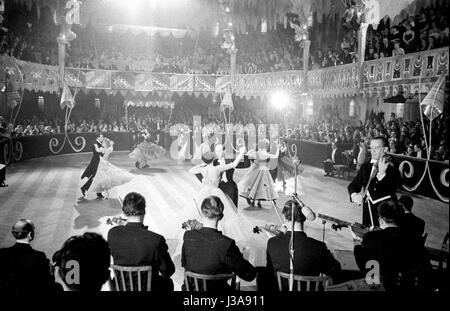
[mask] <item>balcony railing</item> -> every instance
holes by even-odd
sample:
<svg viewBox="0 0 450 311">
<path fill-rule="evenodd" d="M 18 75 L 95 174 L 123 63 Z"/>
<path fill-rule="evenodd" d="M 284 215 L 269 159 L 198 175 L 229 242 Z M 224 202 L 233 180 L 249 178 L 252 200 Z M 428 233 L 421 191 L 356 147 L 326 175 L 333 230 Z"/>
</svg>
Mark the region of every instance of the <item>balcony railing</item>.
<svg viewBox="0 0 450 311">
<path fill-rule="evenodd" d="M 357 95 L 360 91 L 360 63 L 353 63 L 334 67 L 330 67 L 308 71 L 307 78 L 307 84 L 308 94 L 314 97 L 327 97 L 350 96 Z"/>
<path fill-rule="evenodd" d="M 399 56 L 351 64 L 308 71 L 305 78 L 303 71 L 291 71 L 254 74 L 236 74 L 233 89 L 236 95 L 242 97 L 265 97 L 275 90 L 284 90 L 291 93 L 302 93 L 306 92 L 312 97 L 344 97 L 362 94 L 366 96 L 394 96 L 401 91 L 406 95 L 420 91 L 426 93 L 441 74 L 448 72 L 449 66 L 449 52 L 448 47 Z M 191 93 L 223 93 L 229 91 L 232 82 L 230 75 L 184 74 L 99 70 L 92 69 L 66 68 L 64 80 L 73 88 L 81 88 L 86 91 L 95 90 L 104 90 L 109 94 L 136 95 L 140 92 L 156 92 L 160 94 L 164 92 Z M 29 90 L 55 93 L 59 92 L 61 79 L 58 75 L 58 67 L 26 62 L 0 56 L 0 69 L 11 68 L 17 72 L 16 77 L 20 86 Z"/>
</svg>

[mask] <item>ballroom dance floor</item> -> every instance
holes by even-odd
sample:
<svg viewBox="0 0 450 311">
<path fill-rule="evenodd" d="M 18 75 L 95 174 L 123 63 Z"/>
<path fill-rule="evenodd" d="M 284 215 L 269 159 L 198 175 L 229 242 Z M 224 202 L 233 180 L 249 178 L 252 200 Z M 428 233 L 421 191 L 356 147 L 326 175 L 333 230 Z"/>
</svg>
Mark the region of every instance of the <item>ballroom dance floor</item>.
<svg viewBox="0 0 450 311">
<path fill-rule="evenodd" d="M 12 225 L 20 218 L 29 218 L 36 224 L 36 237 L 32 244 L 34 248 L 46 252 L 49 259 L 68 237 L 89 231 L 101 233 L 105 238 L 111 226 L 106 223 L 107 219 L 121 214 L 120 199 L 133 190 L 143 194 L 147 202 L 147 214 L 144 222 L 152 230 L 164 235 L 169 245 L 169 251 L 177 269 L 173 278 L 176 291 L 180 288 L 183 278 L 183 271 L 180 260 L 180 253 L 183 231 L 181 224 L 196 212 L 193 198 L 200 185 L 196 177 L 188 173 L 188 169 L 194 165 L 189 162 L 178 162 L 166 157 L 154 161 L 150 168 L 137 170 L 126 152 L 114 152 L 109 159 L 112 163 L 136 175 L 131 182 L 111 190 L 109 199 L 99 200 L 90 192 L 84 200 L 80 200 L 81 194 L 79 188 L 81 174 L 90 161 L 91 153 L 55 156 L 30 160 L 12 164 L 8 167 L 7 180 L 9 187 L 0 189 L 0 247 L 6 247 L 15 243 L 10 232 Z M 298 177 L 298 193 L 301 200 L 316 212 L 351 222 L 361 222 L 362 209 L 350 203 L 346 188 L 351 179 L 324 177 L 322 169 L 305 165 L 303 174 Z M 449 211 L 448 204 L 431 199 L 414 196 L 414 212 L 426 221 L 427 246 L 440 248 L 445 233 L 449 231 Z M 252 226 L 262 226 L 268 223 L 280 224 L 278 218 L 271 204 L 265 202 L 262 209 L 249 209 L 242 197 L 239 202 L 240 213 Z M 264 232 L 259 234 L 249 232 L 249 238 L 241 248 L 245 248 L 251 262 L 258 266 L 265 265 L 265 248 L 268 237 Z M 330 227 L 331 223 L 325 223 L 325 241 L 331 250 L 352 250 L 353 244 L 349 230 L 345 228 L 339 231 L 333 231 Z M 312 222 L 307 222 L 305 230 L 307 235 L 319 240 L 323 240 L 323 223 L 319 218 Z M 294 191 L 294 179 L 287 181 L 287 188 L 284 192 L 278 183 L 280 198 L 277 203 L 280 212 L 283 205 Z M 246 170 L 236 170 L 235 179 L 238 182 Z M 346 258 L 344 265 L 353 265 L 352 261 Z"/>
</svg>

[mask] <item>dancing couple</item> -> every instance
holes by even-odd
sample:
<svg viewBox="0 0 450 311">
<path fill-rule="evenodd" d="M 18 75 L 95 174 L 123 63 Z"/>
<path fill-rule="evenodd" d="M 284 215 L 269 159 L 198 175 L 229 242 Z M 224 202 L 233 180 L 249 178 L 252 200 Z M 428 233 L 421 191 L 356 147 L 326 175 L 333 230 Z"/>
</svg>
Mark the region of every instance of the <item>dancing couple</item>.
<svg viewBox="0 0 450 311">
<path fill-rule="evenodd" d="M 143 135 L 144 141 L 137 145 L 136 147 L 129 155 L 130 158 L 135 161 L 136 168 L 148 168 L 150 161 L 160 157 L 166 152 L 165 149 L 150 141 L 151 136 L 147 128 L 144 128 Z"/>
<path fill-rule="evenodd" d="M 250 224 L 243 218 L 239 214 L 237 208 L 237 187 L 233 186 L 232 175 L 230 179 L 223 180 L 223 173 L 229 170 L 236 168 L 244 157 L 245 148 L 242 148 L 235 160 L 230 163 L 226 164 L 223 154 L 223 145 L 216 145 L 215 148 L 217 154 L 207 150 L 202 156 L 203 163 L 191 168 L 189 172 L 195 175 L 201 175 L 201 180 L 202 186 L 200 190 L 194 198 L 197 207 L 202 203 L 204 199 L 210 196 L 218 196 L 224 205 L 224 215 L 219 228 L 223 232 L 237 241 L 246 241 L 252 238 L 252 229 Z M 222 182 L 222 188 L 229 192 L 226 194 L 220 187 Z"/>
<path fill-rule="evenodd" d="M 92 147 L 93 155 L 89 164 L 81 176 L 82 184 L 81 191 L 84 198 L 88 190 L 96 194 L 98 199 L 102 199 L 109 196 L 109 190 L 114 187 L 122 185 L 132 180 L 134 177 L 131 173 L 116 166 L 109 162 L 109 157 L 113 150 L 114 142 L 104 137 L 102 133 L 98 133 L 96 136 L 96 140 Z"/>
</svg>

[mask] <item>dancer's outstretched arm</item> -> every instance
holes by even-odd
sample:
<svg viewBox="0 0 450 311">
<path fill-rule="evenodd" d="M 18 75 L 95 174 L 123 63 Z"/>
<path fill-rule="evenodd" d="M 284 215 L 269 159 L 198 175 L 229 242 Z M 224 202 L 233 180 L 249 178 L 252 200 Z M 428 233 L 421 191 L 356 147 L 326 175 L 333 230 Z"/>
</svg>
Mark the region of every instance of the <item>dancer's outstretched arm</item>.
<svg viewBox="0 0 450 311">
<path fill-rule="evenodd" d="M 244 157 L 245 149 L 246 148 L 242 148 L 241 147 L 240 152 L 234 161 L 228 164 L 224 164 L 216 166 L 216 170 L 217 169 L 222 172 L 236 167 L 242 159 Z"/>
<path fill-rule="evenodd" d="M 280 151 L 280 147 L 279 145 L 275 154 L 273 154 L 267 153 L 269 157 L 269 158 L 273 159 L 277 159 L 279 156 Z"/>
<path fill-rule="evenodd" d="M 197 174 L 201 174 L 202 176 L 203 169 L 208 165 L 204 163 L 203 163 L 201 164 L 200 164 L 189 169 L 189 173 L 196 175 Z"/>
</svg>

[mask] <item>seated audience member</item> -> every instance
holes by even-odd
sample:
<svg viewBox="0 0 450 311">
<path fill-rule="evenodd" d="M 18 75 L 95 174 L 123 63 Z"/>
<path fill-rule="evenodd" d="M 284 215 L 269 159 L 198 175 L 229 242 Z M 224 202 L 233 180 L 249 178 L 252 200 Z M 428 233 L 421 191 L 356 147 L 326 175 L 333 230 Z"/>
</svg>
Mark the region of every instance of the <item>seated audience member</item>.
<svg viewBox="0 0 450 311">
<path fill-rule="evenodd" d="M 284 206 L 282 212 L 287 221 L 286 225 L 288 229 L 286 233 L 270 238 L 267 244 L 267 269 L 273 272 L 273 282 L 277 271 L 288 273 L 290 272 L 290 265 L 289 246 L 291 235 L 290 229 L 292 225 L 292 208 L 291 204 L 294 204 L 294 268 L 294 275 L 313 276 L 317 276 L 321 273 L 335 278 L 340 274 L 341 270 L 340 264 L 333 256 L 327 248 L 326 244 L 307 236 L 304 231 L 304 223 L 307 219 L 312 221 L 315 217 L 314 213 L 306 206 L 302 207 L 295 201 L 289 200 Z"/>
<path fill-rule="evenodd" d="M 422 243 L 418 243 L 417 240 L 411 237 L 398 227 L 398 223 L 401 216 L 401 212 L 392 200 L 381 203 L 378 207 L 379 221 L 381 230 L 367 232 L 360 243 L 360 239 L 353 234 L 355 243 L 354 252 L 357 265 L 363 273 L 368 273 L 372 264 L 366 265 L 369 261 L 373 260 L 379 262 L 379 267 L 380 277 L 386 290 L 406 289 L 429 288 L 429 282 L 432 270 L 428 255 Z M 418 277 L 417 288 L 414 283 L 405 281 L 401 284 L 400 274 L 405 278 L 410 277 Z"/>
<path fill-rule="evenodd" d="M 398 41 L 394 41 L 394 46 L 393 53 L 392 51 L 393 56 L 398 56 L 405 55 L 405 53 L 404 49 L 400 47 L 400 43 Z"/>
<path fill-rule="evenodd" d="M 404 215 L 402 215 L 399 224 L 402 230 L 409 234 L 415 238 L 422 239 L 424 233 L 425 227 L 425 221 L 412 213 L 412 209 L 414 202 L 410 196 L 404 195 L 399 198 L 399 202 L 402 207 L 404 211 Z"/>
<path fill-rule="evenodd" d="M 341 150 L 337 147 L 336 143 L 332 143 L 332 151 L 330 156 L 331 157 L 326 160 L 323 163 L 325 174 L 324 176 L 332 176 L 334 175 L 333 170 L 333 166 L 336 165 L 340 165 L 345 163 L 345 158 Z"/>
<path fill-rule="evenodd" d="M 419 144 L 415 144 L 414 147 L 414 153 L 416 158 L 426 158 L 426 156 Z"/>
<path fill-rule="evenodd" d="M 239 249 L 236 245 L 234 240 L 224 235 L 217 229 L 218 223 L 223 217 L 224 205 L 218 197 L 214 196 L 210 196 L 203 201 L 201 205 L 202 221 L 203 225 L 201 229 L 197 230 L 190 230 L 185 232 L 183 239 L 182 254 L 181 263 L 185 270 L 196 273 L 212 275 L 234 273 L 240 278 L 246 281 L 252 281 L 256 276 L 256 269 L 245 259 Z M 208 290 L 215 291 L 227 291 L 231 290 L 226 282 L 222 281 L 212 281 L 207 284 Z"/>
<path fill-rule="evenodd" d="M 131 192 L 126 195 L 123 201 L 123 212 L 127 218 L 127 224 L 124 226 L 117 226 L 109 230 L 107 239 L 110 246 L 113 259 L 115 265 L 124 266 L 152 266 L 152 281 L 151 289 L 155 291 L 173 291 L 173 282 L 170 278 L 175 271 L 175 267 L 168 252 L 168 246 L 164 237 L 147 229 L 143 222 L 146 211 L 146 202 L 144 197 L 140 193 Z"/>
<path fill-rule="evenodd" d="M 100 291 L 103 285 L 109 278 L 110 273 L 109 269 L 110 263 L 110 250 L 108 244 L 100 234 L 92 232 L 87 232 L 79 236 L 73 236 L 66 240 L 61 249 L 56 252 L 52 257 L 55 267 L 55 278 L 58 283 L 61 284 L 65 291 Z"/>
<path fill-rule="evenodd" d="M 0 249 L 0 291 L 48 291 L 58 289 L 51 274 L 50 263 L 44 252 L 38 251 L 33 249 L 30 244 L 34 239 L 35 235 L 35 225 L 29 220 L 21 219 L 16 222 L 12 228 L 12 234 L 17 242 L 12 247 Z"/>
</svg>

